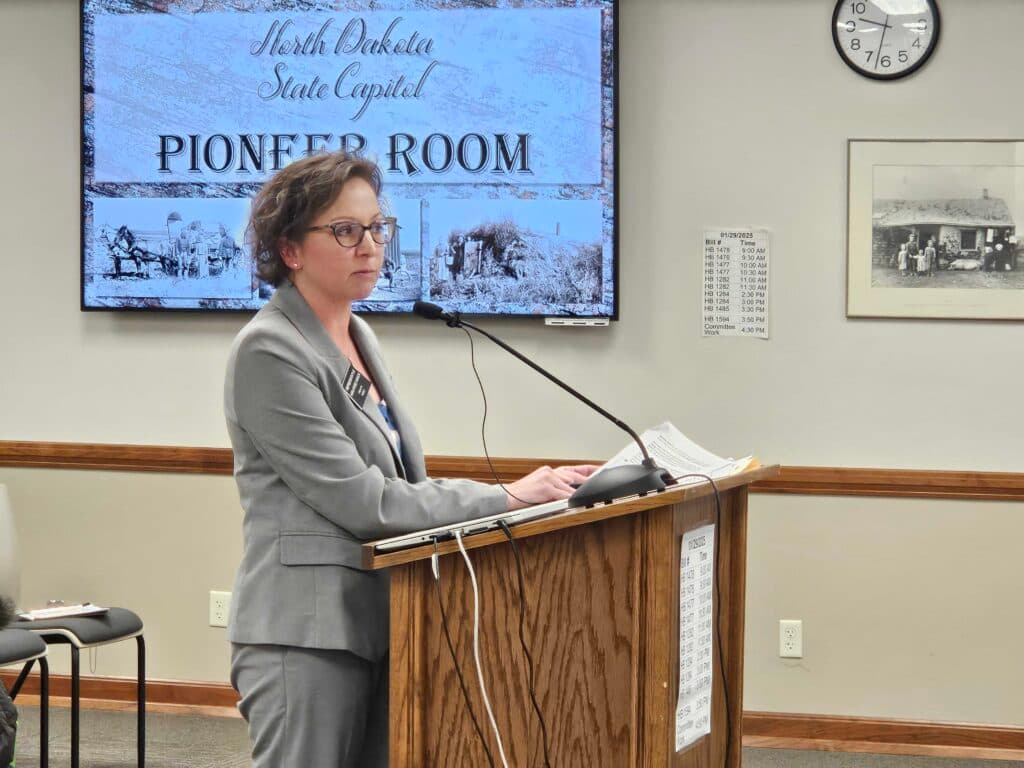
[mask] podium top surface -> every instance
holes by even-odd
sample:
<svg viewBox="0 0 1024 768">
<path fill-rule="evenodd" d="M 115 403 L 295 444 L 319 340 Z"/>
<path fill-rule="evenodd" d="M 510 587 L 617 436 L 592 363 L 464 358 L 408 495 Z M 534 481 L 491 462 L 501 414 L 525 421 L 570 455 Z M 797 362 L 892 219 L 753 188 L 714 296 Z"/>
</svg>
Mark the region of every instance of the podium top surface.
<svg viewBox="0 0 1024 768">
<path fill-rule="evenodd" d="M 517 540 L 625 515 L 633 514 L 657 507 L 684 502 L 714 494 L 711 485 L 705 482 L 675 486 L 663 492 L 640 497 L 632 497 L 611 503 L 587 508 L 576 508 L 518 524 L 510 529 Z M 432 543 L 401 550 L 379 553 L 375 552 L 376 540 L 362 544 L 362 561 L 364 569 L 373 570 L 429 559 L 435 550 Z M 747 470 L 715 481 L 720 492 L 779 475 L 779 465 L 770 465 Z M 491 530 L 463 537 L 463 544 L 468 549 L 484 547 L 507 539 L 501 530 Z M 437 543 L 437 553 L 444 554 L 458 551 L 458 544 L 453 539 Z"/>
</svg>

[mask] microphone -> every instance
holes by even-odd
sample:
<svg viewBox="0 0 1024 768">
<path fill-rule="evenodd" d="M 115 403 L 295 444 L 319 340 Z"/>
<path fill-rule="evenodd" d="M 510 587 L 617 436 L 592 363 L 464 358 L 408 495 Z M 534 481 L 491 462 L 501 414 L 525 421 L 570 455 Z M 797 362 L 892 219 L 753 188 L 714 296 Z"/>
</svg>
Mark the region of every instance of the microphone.
<svg viewBox="0 0 1024 768">
<path fill-rule="evenodd" d="M 416 301 L 413 306 L 413 313 L 426 319 L 434 320 L 435 319 L 442 319 L 447 321 L 458 317 L 458 313 L 452 314 L 447 312 L 440 306 L 430 302 L 420 301 Z"/>
<path fill-rule="evenodd" d="M 640 465 L 628 465 L 610 468 L 597 473 L 584 482 L 569 499 L 570 507 L 590 506 L 602 502 L 610 502 L 616 498 L 661 491 L 674 482 L 672 475 L 664 469 L 659 468 L 650 455 L 646 447 L 633 429 L 582 394 L 492 334 L 464 320 L 458 312 L 448 312 L 439 305 L 423 301 L 415 301 L 413 308 L 413 313 L 426 319 L 445 321 L 449 327 L 468 328 L 484 336 L 597 412 L 629 434 L 639 447 L 644 458 Z"/>
</svg>

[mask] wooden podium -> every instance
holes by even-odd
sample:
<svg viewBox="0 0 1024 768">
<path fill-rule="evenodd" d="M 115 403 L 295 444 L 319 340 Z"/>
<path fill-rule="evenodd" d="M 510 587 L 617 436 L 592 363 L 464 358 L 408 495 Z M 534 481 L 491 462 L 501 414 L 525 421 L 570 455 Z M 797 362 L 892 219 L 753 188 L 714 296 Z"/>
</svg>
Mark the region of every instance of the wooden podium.
<svg viewBox="0 0 1024 768">
<path fill-rule="evenodd" d="M 742 698 L 747 499 L 747 484 L 777 474 L 775 466 L 750 470 L 719 481 L 722 514 L 715 531 L 718 560 L 714 626 L 711 734 L 676 753 L 675 730 L 679 675 L 680 555 L 684 533 L 716 521 L 715 497 L 707 483 L 601 507 L 565 513 L 517 525 L 512 529 L 522 556 L 526 593 L 525 637 L 534 663 L 536 696 L 546 723 L 551 768 L 720 768 L 726 765 L 726 741 L 730 742 L 727 767 L 741 766 Z M 487 758 L 467 712 L 443 630 L 430 561 L 433 545 L 375 556 L 372 543 L 363 547 L 364 564 L 368 569 L 391 567 L 390 768 L 488 768 Z M 483 674 L 510 768 L 544 768 L 543 732 L 530 700 L 527 662 L 519 640 L 520 603 L 515 561 L 510 543 L 500 530 L 465 538 L 480 590 L 480 648 Z M 498 768 L 501 764 L 479 690 L 472 649 L 472 590 L 467 570 L 454 540 L 439 544 L 442 599 L 472 706 Z M 721 646 L 725 680 L 717 657 Z"/>
</svg>

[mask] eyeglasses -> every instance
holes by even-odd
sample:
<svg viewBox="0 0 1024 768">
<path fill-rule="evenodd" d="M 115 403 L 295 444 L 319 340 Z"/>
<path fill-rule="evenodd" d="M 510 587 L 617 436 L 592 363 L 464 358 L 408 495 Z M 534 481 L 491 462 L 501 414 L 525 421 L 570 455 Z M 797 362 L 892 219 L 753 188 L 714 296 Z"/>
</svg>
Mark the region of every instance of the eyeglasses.
<svg viewBox="0 0 1024 768">
<path fill-rule="evenodd" d="M 327 230 L 331 231 L 338 244 L 343 247 L 355 247 L 363 240 L 366 231 L 369 231 L 372 239 L 377 244 L 386 245 L 393 239 L 397 224 L 396 218 L 388 218 L 375 220 L 369 225 L 363 225 L 354 221 L 343 221 L 309 227 L 306 231 Z"/>
</svg>

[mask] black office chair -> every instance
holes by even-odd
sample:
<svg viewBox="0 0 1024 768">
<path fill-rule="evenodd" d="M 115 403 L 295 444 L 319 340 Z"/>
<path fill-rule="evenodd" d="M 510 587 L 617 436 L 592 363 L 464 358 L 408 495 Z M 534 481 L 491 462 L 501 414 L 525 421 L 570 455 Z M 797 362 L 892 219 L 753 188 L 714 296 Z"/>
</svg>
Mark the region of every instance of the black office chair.
<svg viewBox="0 0 1024 768">
<path fill-rule="evenodd" d="M 29 674 L 34 664 L 38 661 L 40 669 L 40 768 L 48 768 L 48 708 L 49 680 L 47 658 L 47 644 L 38 636 L 33 633 L 19 629 L 2 629 L 0 633 L 0 667 L 19 664 L 24 665 L 10 692 L 11 699 L 16 699 L 26 678 Z"/>
<path fill-rule="evenodd" d="M 106 613 L 97 616 L 73 617 L 45 620 L 15 622 L 15 626 L 26 629 L 49 644 L 69 644 L 71 654 L 71 768 L 79 768 L 80 665 L 80 649 L 87 649 L 134 638 L 137 644 L 137 759 L 139 768 L 145 768 L 145 648 L 142 620 L 134 612 L 120 608 L 110 608 Z"/>
</svg>

